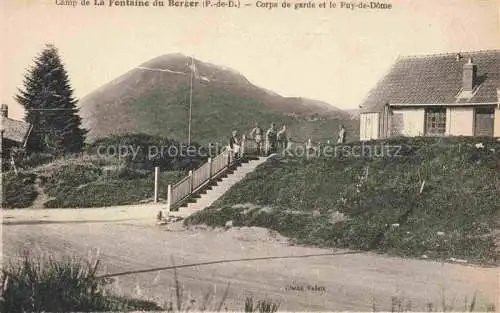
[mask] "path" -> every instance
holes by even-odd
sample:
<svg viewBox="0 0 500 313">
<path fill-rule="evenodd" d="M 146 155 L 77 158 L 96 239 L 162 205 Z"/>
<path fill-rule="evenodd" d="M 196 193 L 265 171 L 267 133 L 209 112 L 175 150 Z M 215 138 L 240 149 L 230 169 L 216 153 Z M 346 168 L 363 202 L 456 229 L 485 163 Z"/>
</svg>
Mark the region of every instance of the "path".
<svg viewBox="0 0 500 313">
<path fill-rule="evenodd" d="M 9 260 L 24 249 L 37 253 L 44 252 L 53 255 L 76 255 L 86 258 L 90 252 L 99 251 L 105 273 L 143 270 L 172 265 L 172 256 L 177 265 L 249 258 L 314 255 L 318 256 L 237 261 L 196 266 L 179 269 L 179 277 L 190 297 L 200 301 L 205 293 L 211 288 L 219 300 L 227 284 L 231 283 L 226 306 L 230 309 L 242 310 L 245 297 L 251 295 L 257 298 L 269 298 L 281 302 L 280 311 L 333 311 L 371 311 L 374 304 L 377 310 L 391 310 L 392 297 L 403 297 L 405 308 L 411 303 L 412 310 L 427 311 L 427 303 L 432 302 L 435 309 L 440 310 L 443 289 L 447 304 L 454 303 L 455 310 L 463 310 L 466 297 L 469 302 L 477 289 L 480 309 L 484 309 L 484 303 L 494 303 L 498 297 L 498 269 L 390 257 L 369 253 L 341 254 L 346 251 L 291 246 L 278 237 L 269 236 L 266 230 L 257 228 L 223 231 L 192 229 L 187 231 L 178 224 L 174 227 L 160 227 L 155 224 L 156 211 L 163 205 L 147 205 L 118 208 L 70 210 L 23 210 L 5 211 L 3 230 L 4 257 Z M 173 275 L 171 269 L 119 276 L 112 287 L 115 292 L 148 298 L 162 303 L 173 298 Z M 214 309 L 215 299 L 209 309 Z M 342 253 L 335 256 L 331 252 Z"/>
<path fill-rule="evenodd" d="M 31 208 L 36 209 L 43 209 L 44 207 L 44 203 L 50 200 L 51 199 L 44 191 L 41 185 L 41 181 L 40 177 L 35 178 L 35 183 L 34 185 L 36 193 L 37 191 L 37 196 L 33 202 L 31 206 Z"/>
</svg>

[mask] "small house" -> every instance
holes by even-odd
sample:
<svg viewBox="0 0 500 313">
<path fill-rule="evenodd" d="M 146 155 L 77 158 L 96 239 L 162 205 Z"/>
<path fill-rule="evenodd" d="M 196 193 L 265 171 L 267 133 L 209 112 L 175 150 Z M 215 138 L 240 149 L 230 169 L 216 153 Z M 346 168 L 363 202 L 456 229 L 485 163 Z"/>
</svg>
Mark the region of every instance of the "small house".
<svg viewBox="0 0 500 313">
<path fill-rule="evenodd" d="M 390 70 L 369 93 L 361 105 L 360 120 L 360 141 L 385 138 L 397 136 L 485 136 L 500 137 L 500 50 L 404 57 L 398 58 Z"/>
<path fill-rule="evenodd" d="M 10 151 L 15 147 L 25 147 L 27 140 L 31 130 L 31 125 L 25 122 L 9 118 L 8 115 L 8 107 L 6 104 L 2 104 L 0 108 L 0 143 L 1 149 L 2 159 L 6 160 L 6 157 L 10 155 Z"/>
</svg>

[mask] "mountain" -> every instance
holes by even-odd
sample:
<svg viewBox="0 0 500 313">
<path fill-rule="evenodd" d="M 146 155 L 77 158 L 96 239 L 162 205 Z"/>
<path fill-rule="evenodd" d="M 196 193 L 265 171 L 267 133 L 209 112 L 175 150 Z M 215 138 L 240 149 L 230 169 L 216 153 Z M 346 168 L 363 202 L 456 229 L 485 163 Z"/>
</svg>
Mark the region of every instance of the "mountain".
<svg viewBox="0 0 500 313">
<path fill-rule="evenodd" d="M 194 59 L 195 69 L 192 92 L 192 140 L 201 143 L 225 140 L 233 129 L 237 129 L 246 134 L 258 121 L 264 129 L 269 127 L 270 123 L 287 124 L 294 140 L 305 140 L 310 137 L 314 140 L 325 140 L 335 138 L 339 124 L 343 123 L 350 134 L 357 134 L 358 123 L 352 121 L 350 115 L 327 103 L 311 99 L 296 97 L 284 97 L 271 91 L 256 86 L 235 70 Z M 142 64 L 96 90 L 80 100 L 79 105 L 84 127 L 89 130 L 88 136 L 90 140 L 115 134 L 140 133 L 164 136 L 186 142 L 188 131 L 188 118 L 189 114 L 191 59 L 181 54 L 168 54 L 153 59 Z"/>
<path fill-rule="evenodd" d="M 359 119 L 360 113 L 361 110 L 359 109 L 348 109 L 343 111 L 345 112 L 349 114 L 350 114 L 353 119 Z"/>
</svg>

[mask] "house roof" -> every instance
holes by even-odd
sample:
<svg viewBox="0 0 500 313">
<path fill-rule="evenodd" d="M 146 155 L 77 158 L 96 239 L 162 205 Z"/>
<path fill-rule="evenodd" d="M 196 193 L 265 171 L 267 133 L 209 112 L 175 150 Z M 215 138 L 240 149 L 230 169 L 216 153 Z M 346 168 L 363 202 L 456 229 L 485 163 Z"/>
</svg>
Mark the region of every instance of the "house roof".
<svg viewBox="0 0 500 313">
<path fill-rule="evenodd" d="M 382 78 L 370 92 L 362 104 L 362 112 L 380 112 L 386 103 L 393 104 L 442 104 L 498 102 L 497 90 L 500 86 L 500 50 L 488 50 L 490 51 L 460 52 L 461 59 L 457 60 L 457 53 L 417 56 L 399 57 L 386 76 Z M 471 98 L 457 100 L 457 95 L 461 92 L 463 81 L 463 66 L 471 57 L 477 69 L 477 90 Z"/>
<path fill-rule="evenodd" d="M 7 117 L 3 117 L 2 120 L 1 130 L 5 131 L 2 138 L 14 141 L 19 143 L 23 143 L 28 135 L 30 128 L 30 124 L 22 121 L 11 119 Z"/>
</svg>

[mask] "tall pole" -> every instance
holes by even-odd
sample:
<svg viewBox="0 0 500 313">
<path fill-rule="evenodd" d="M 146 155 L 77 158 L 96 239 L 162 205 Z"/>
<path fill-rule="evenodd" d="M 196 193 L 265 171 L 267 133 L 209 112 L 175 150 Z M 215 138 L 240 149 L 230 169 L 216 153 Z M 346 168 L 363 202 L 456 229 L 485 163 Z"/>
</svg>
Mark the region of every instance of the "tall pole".
<svg viewBox="0 0 500 313">
<path fill-rule="evenodd" d="M 4 117 L 2 113 L 0 116 L 0 208 L 3 209 L 4 200 L 4 196 L 3 189 L 4 191 L 3 182 L 3 145 L 4 127 L 3 122 L 4 124 Z"/>
<path fill-rule="evenodd" d="M 189 112 L 188 131 L 188 146 L 192 145 L 191 144 L 191 127 L 192 107 L 192 101 L 193 83 L 193 79 L 194 65 L 194 61 L 192 55 L 191 57 L 191 65 L 190 84 L 190 93 L 189 108 Z"/>
</svg>

